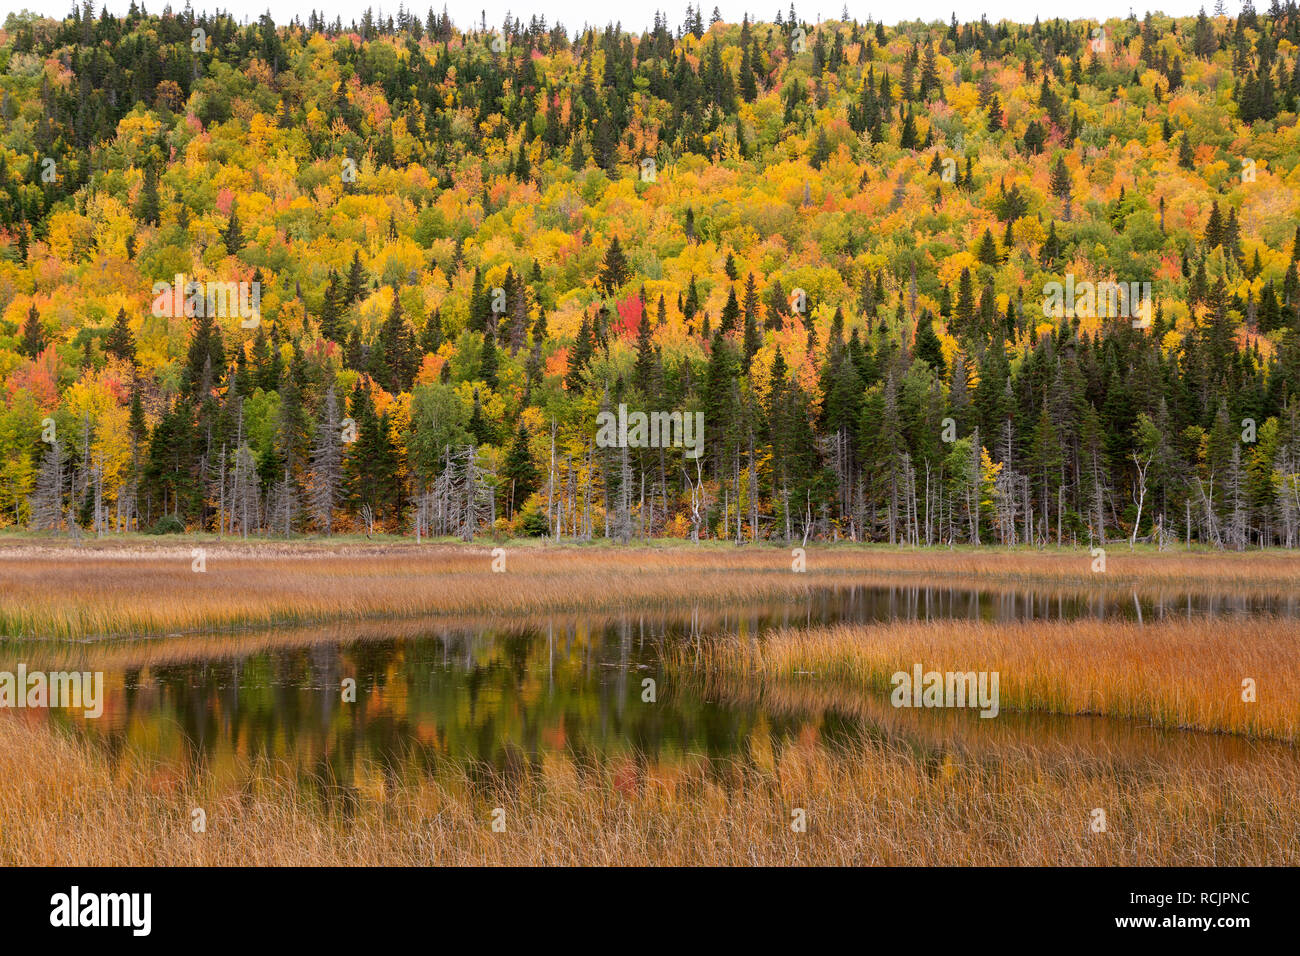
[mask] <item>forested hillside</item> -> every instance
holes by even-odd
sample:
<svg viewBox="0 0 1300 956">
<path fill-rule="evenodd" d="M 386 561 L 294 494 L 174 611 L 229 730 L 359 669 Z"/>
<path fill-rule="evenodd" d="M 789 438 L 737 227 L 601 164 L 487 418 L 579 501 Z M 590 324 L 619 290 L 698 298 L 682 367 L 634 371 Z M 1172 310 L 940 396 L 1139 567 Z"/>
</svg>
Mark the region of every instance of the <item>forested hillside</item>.
<svg viewBox="0 0 1300 956">
<path fill-rule="evenodd" d="M 529 21 L 454 24 L 446 14 L 241 25 L 223 16 L 95 12 L 90 4 L 61 20 L 9 15 L 0 43 L 0 523 L 80 535 L 135 529 L 271 533 L 528 534 L 1011 544 L 1139 539 L 1233 547 L 1300 544 L 1300 13 L 1294 3 L 1230 16 L 1020 24 L 805 22 L 792 7 L 767 22 L 706 23 L 699 10 L 640 34 Z M 703 451 L 598 442 L 598 415 L 626 411 L 703 413 Z"/>
</svg>

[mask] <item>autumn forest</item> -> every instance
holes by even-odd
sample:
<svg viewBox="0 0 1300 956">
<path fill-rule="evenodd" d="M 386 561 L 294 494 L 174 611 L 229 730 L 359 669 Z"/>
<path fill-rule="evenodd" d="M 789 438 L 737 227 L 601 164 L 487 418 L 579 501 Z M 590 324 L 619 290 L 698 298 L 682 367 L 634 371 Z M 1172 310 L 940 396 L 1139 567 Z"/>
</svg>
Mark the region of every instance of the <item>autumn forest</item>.
<svg viewBox="0 0 1300 956">
<path fill-rule="evenodd" d="M 224 15 L 73 8 L 63 20 L 11 13 L 0 33 L 0 526 L 76 537 L 131 532 L 266 535 L 549 536 L 556 539 L 845 540 L 914 544 L 1300 547 L 1300 9 L 1275 2 L 1267 12 L 1066 22 L 879 23 L 844 17 L 812 23 L 791 9 L 731 24 L 692 7 L 642 33 L 529 20 L 454 22 L 445 11 L 239 23 Z M 621 410 L 702 419 L 699 451 L 627 432 L 599 441 L 601 416 Z"/>
</svg>

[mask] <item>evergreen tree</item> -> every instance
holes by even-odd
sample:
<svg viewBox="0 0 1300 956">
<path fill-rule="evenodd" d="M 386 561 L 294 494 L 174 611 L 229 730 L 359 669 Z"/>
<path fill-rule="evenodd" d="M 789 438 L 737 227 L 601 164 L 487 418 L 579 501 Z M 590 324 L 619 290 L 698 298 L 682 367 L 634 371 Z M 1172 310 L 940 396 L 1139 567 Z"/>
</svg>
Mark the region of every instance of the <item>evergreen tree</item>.
<svg viewBox="0 0 1300 956">
<path fill-rule="evenodd" d="M 517 427 L 511 444 L 502 467 L 502 492 L 509 492 L 514 507 L 507 512 L 512 515 L 518 511 L 527 500 L 537 489 L 540 474 L 533 462 L 529 446 L 529 434 L 522 420 Z"/>
<path fill-rule="evenodd" d="M 106 353 L 122 361 L 135 362 L 136 353 L 134 339 L 129 327 L 125 309 L 119 309 L 114 324 L 104 342 L 104 349 Z"/>
<path fill-rule="evenodd" d="M 614 236 L 606 253 L 602 267 L 600 271 L 599 282 L 606 293 L 612 295 L 630 279 L 630 271 L 627 260 L 622 250 L 618 237 Z"/>
<path fill-rule="evenodd" d="M 19 350 L 22 354 L 34 359 L 43 352 L 47 344 L 44 330 L 41 324 L 39 313 L 34 303 L 29 309 L 23 326 Z"/>
<path fill-rule="evenodd" d="M 479 377 L 489 388 L 496 389 L 498 384 L 498 356 L 494 336 L 489 332 L 484 332 L 480 361 Z"/>
<path fill-rule="evenodd" d="M 227 224 L 222 234 L 222 239 L 228 254 L 233 255 L 237 254 L 244 247 L 244 238 L 238 216 L 236 203 L 232 203 Z"/>
<path fill-rule="evenodd" d="M 332 268 L 329 273 L 323 299 L 319 331 L 324 339 L 341 344 L 345 342 L 347 337 L 341 314 L 343 310 L 342 292 L 339 287 L 337 274 Z"/>
<path fill-rule="evenodd" d="M 723 308 L 719 330 L 723 334 L 728 334 L 737 330 L 740 313 L 740 306 L 733 286 L 729 290 L 728 299 Z"/>
<path fill-rule="evenodd" d="M 354 252 L 347 277 L 343 302 L 344 307 L 348 307 L 356 303 L 363 297 L 369 277 L 360 260 L 359 250 Z"/>
<path fill-rule="evenodd" d="M 403 314 L 400 299 L 394 294 L 393 303 L 386 319 L 379 331 L 374 356 L 375 360 L 373 375 L 387 390 L 394 393 L 409 391 L 420 366 L 421 356 L 414 330 Z"/>
<path fill-rule="evenodd" d="M 476 387 L 473 392 L 473 404 L 471 416 L 468 423 L 467 428 L 477 444 L 482 445 L 494 443 L 495 437 L 494 430 L 483 411 L 478 390 Z"/>
<path fill-rule="evenodd" d="M 916 358 L 926 362 L 942 377 L 946 377 L 947 371 L 947 366 L 943 356 L 940 342 L 934 331 L 932 320 L 927 312 L 923 312 L 918 324 L 914 349 L 914 354 Z"/>
<path fill-rule="evenodd" d="M 151 162 L 146 164 L 144 168 L 143 181 L 136 208 L 136 217 L 144 224 L 156 226 L 160 224 L 160 201 L 158 187 L 158 172 L 156 166 Z"/>
<path fill-rule="evenodd" d="M 572 392 L 580 391 L 586 387 L 588 366 L 594 353 L 594 340 L 589 317 L 584 313 L 576 340 L 569 352 L 565 387 Z"/>
</svg>

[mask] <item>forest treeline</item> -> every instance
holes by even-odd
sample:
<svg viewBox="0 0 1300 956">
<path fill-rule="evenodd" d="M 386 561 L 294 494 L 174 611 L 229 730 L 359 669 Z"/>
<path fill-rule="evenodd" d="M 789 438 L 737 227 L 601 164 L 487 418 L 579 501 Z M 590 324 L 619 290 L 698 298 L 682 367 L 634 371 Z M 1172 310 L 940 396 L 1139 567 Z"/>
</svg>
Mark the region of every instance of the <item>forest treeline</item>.
<svg viewBox="0 0 1300 956">
<path fill-rule="evenodd" d="M 444 12 L 240 23 L 225 15 L 74 8 L 63 20 L 11 13 L 0 41 L 0 524 L 74 534 L 120 532 L 496 534 L 802 540 L 844 538 L 908 543 L 1197 542 L 1231 548 L 1300 545 L 1300 10 L 1274 2 L 1268 12 L 1083 22 L 809 23 L 790 10 L 731 24 L 693 8 L 638 35 L 616 26 L 572 32 L 543 18 L 457 25 Z M 598 415 L 618 409 L 704 415 L 702 455 L 666 442 L 598 442 Z M 1117 304 L 1106 288 L 1143 289 Z"/>
</svg>

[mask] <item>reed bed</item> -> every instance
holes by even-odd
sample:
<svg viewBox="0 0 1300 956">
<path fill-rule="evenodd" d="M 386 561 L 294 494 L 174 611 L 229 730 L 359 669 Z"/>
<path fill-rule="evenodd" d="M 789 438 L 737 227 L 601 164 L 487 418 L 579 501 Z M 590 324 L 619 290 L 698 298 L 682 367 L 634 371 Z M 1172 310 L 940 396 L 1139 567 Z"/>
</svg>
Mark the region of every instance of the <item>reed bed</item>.
<svg viewBox="0 0 1300 956">
<path fill-rule="evenodd" d="M 751 675 L 764 682 L 838 681 L 871 693 L 890 694 L 892 674 L 921 664 L 924 672 L 998 671 L 1001 709 L 1133 718 L 1159 727 L 1230 733 L 1295 742 L 1300 734 L 1300 626 L 1293 620 L 1264 617 L 1238 621 L 1203 617 L 1145 623 L 1089 620 L 994 623 L 979 621 L 898 622 L 885 625 L 847 625 L 774 631 L 760 641 L 723 636 L 670 651 L 670 663 L 678 670 Z M 1243 680 L 1255 680 L 1256 701 L 1243 701 Z"/>
<path fill-rule="evenodd" d="M 0 670 L 13 669 L 20 661 L 30 670 L 127 670 L 226 658 L 240 658 L 270 651 L 375 641 L 412 640 L 485 629 L 483 614 L 450 614 L 358 620 L 338 619 L 309 624 L 208 632 L 66 641 L 12 639 L 0 645 Z M 658 643 L 667 627 L 687 619 L 698 632 L 707 633 L 739 625 L 749 628 L 754 618 L 790 609 L 778 599 L 770 602 L 714 600 L 689 614 L 673 607 L 628 610 L 612 607 L 591 611 L 563 610 L 545 614 L 498 616 L 489 630 L 496 634 L 574 634 L 578 629 L 596 631 L 621 623 L 648 629 Z"/>
<path fill-rule="evenodd" d="M 474 614 L 503 616 L 578 610 L 773 600 L 806 594 L 816 588 L 845 584 L 1038 589 L 1045 597 L 1125 593 L 1164 597 L 1194 591 L 1295 600 L 1300 576 L 1300 555 L 1277 553 L 1226 554 L 1186 553 L 1112 554 L 1106 574 L 1092 574 L 1088 552 L 974 551 L 920 551 L 834 546 L 807 549 L 807 573 L 793 573 L 789 552 L 776 548 L 662 547 L 621 549 L 528 545 L 508 548 L 504 573 L 493 573 L 490 548 L 466 545 L 348 545 L 333 549 L 320 545 L 205 543 L 204 572 L 194 572 L 190 548 L 137 545 L 79 549 L 48 545 L 0 545 L 0 637 L 73 640 L 183 633 L 340 620 Z"/>
<path fill-rule="evenodd" d="M 1141 722 L 1096 715 L 1069 715 L 1003 710 L 997 719 L 983 719 L 968 710 L 894 708 L 884 694 L 868 693 L 846 682 L 808 681 L 755 681 L 748 675 L 710 672 L 691 682 L 690 692 L 732 707 L 756 709 L 775 718 L 807 720 L 855 739 L 867 735 L 919 753 L 957 748 L 985 757 L 998 754 L 1006 748 L 1032 750 L 1040 754 L 1110 760 L 1136 766 L 1149 761 L 1209 769 L 1231 764 L 1248 767 L 1275 756 L 1300 763 L 1300 749 L 1281 741 L 1234 735 L 1164 730 Z M 862 730 L 849 733 L 840 729 L 847 723 Z"/>
<path fill-rule="evenodd" d="M 322 812 L 318 798 L 276 774 L 256 773 L 245 783 L 220 790 L 158 776 L 129 753 L 115 759 L 43 725 L 10 721 L 0 734 L 0 863 L 7 865 L 428 865 L 432 864 L 743 865 L 1176 865 L 1294 865 L 1300 862 L 1300 770 L 1294 762 L 1269 757 L 1252 766 L 1202 769 L 1174 763 L 1119 767 L 1103 759 L 1055 759 L 1018 747 L 986 760 L 965 753 L 921 754 L 877 742 L 844 754 L 804 739 L 729 767 L 644 765 L 631 760 L 599 765 L 565 756 L 544 757 L 537 771 L 514 786 L 474 783 L 469 776 L 396 782 L 381 773 L 360 788 L 350 813 Z M 194 833 L 192 809 L 205 809 L 206 832 Z M 1090 829 L 1096 807 L 1106 811 L 1106 832 Z M 805 810 L 807 832 L 791 829 L 793 810 Z M 505 832 L 492 831 L 492 812 L 504 809 Z"/>
<path fill-rule="evenodd" d="M 206 571 L 193 572 L 190 545 L 128 541 L 74 548 L 56 543 L 0 544 L 0 635 L 16 639 L 24 660 L 123 669 L 295 646 L 420 635 L 435 627 L 592 623 L 633 609 L 692 616 L 694 639 L 664 644 L 666 689 L 782 712 L 838 715 L 790 736 L 754 730 L 739 758 L 522 753 L 509 774 L 439 756 L 436 768 L 350 756 L 346 781 L 321 781 L 296 757 L 232 755 L 220 773 L 152 759 L 112 739 L 67 732 L 33 713 L 0 713 L 0 865 L 254 865 L 495 864 L 1294 865 L 1300 862 L 1300 648 L 1296 621 L 1269 617 L 997 623 L 970 619 L 781 629 L 756 635 L 726 614 L 834 587 L 904 585 L 1109 600 L 1203 594 L 1297 600 L 1300 555 L 1112 552 L 1106 574 L 1092 574 L 1088 552 L 912 551 L 856 546 L 809 547 L 806 573 L 793 573 L 788 549 L 681 545 L 620 549 L 523 543 L 507 546 L 505 573 L 493 573 L 490 546 L 351 542 L 244 543 L 204 541 Z M 890 676 L 919 662 L 928 670 L 998 670 L 1001 714 L 906 712 L 889 707 Z M 1245 677 L 1257 681 L 1257 702 L 1240 700 Z M 194 807 L 207 812 L 207 832 L 190 829 Z M 789 827 L 796 807 L 807 813 L 807 832 Z M 1096 807 L 1106 812 L 1106 832 L 1089 828 Z M 496 808 L 505 812 L 506 832 L 491 829 Z"/>
</svg>

